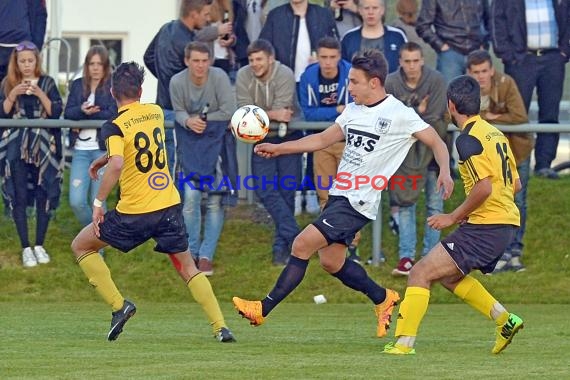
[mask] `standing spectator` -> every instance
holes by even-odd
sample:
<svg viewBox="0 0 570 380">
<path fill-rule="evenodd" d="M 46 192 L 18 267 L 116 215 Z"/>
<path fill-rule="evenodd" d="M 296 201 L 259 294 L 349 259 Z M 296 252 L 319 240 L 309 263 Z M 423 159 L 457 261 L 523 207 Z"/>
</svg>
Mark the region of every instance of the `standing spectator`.
<svg viewBox="0 0 570 380">
<path fill-rule="evenodd" d="M 213 66 L 223 69 L 228 75 L 233 71 L 235 62 L 235 55 L 233 50 L 233 46 L 236 41 L 236 37 L 232 32 L 225 35 L 220 35 L 212 41 L 211 40 L 212 50 Z M 210 26 L 221 27 L 224 23 L 228 22 L 233 24 L 235 18 L 231 0 L 213 0 L 209 19 L 210 23 Z"/>
<path fill-rule="evenodd" d="M 78 264 L 91 284 L 112 310 L 111 326 L 107 337 L 110 342 L 116 340 L 123 330 L 125 324 L 136 312 L 135 304 L 125 299 L 114 283 L 109 268 L 96 252 L 108 244 L 126 253 L 152 238 L 156 243 L 155 250 L 167 255 L 193 297 L 202 308 L 213 330 L 214 336 L 221 342 L 235 342 L 234 338 L 227 326 L 209 281 L 204 274 L 198 271 L 189 253 L 179 194 L 174 185 L 167 166 L 164 142 L 164 118 L 162 109 L 154 104 L 140 104 L 140 98 L 144 76 L 144 69 L 134 62 L 121 63 L 112 75 L 112 93 L 117 102 L 119 113 L 116 118 L 105 122 L 102 133 L 109 151 L 91 165 L 89 172 L 92 178 L 98 178 L 98 171 L 102 166 L 107 165 L 98 194 L 93 203 L 92 223 L 84 228 L 73 240 L 71 248 Z M 121 187 L 121 196 L 115 210 L 105 212 L 101 206 L 118 181 Z"/>
<path fill-rule="evenodd" d="M 435 51 L 420 37 L 419 37 L 416 31 L 416 27 L 418 12 L 418 0 L 398 0 L 396 4 L 396 9 L 398 16 L 398 18 L 392 22 L 391 26 L 398 28 L 404 31 L 408 41 L 417 43 L 422 49 L 423 58 L 426 65 L 432 68 L 435 67 Z"/>
<path fill-rule="evenodd" d="M 208 276 L 213 274 L 213 259 L 224 221 L 224 210 L 222 206 L 222 195 L 218 190 L 216 185 L 204 185 L 204 178 L 215 178 L 224 174 L 217 171 L 218 159 L 222 152 L 226 134 L 230 133 L 227 127 L 236 106 L 235 98 L 232 92 L 227 89 L 231 87 L 229 78 L 223 70 L 217 67 L 212 67 L 209 47 L 205 43 L 196 41 L 188 44 L 185 49 L 187 69 L 173 76 L 170 83 L 170 91 L 173 107 L 176 114 L 176 133 L 181 169 L 185 176 L 192 174 L 191 182 L 182 184 L 184 197 L 183 215 L 188 235 L 189 250 L 198 264 L 198 269 Z M 204 194 L 207 196 L 206 213 L 203 219 L 201 212 L 201 201 Z M 203 238 L 201 238 L 202 222 L 204 222 Z M 207 115 L 203 112 L 207 108 Z"/>
<path fill-rule="evenodd" d="M 14 47 L 21 41 L 32 41 L 38 48 L 41 51 L 45 36 L 47 17 L 47 13 L 45 0 L 3 0 L 0 4 L 0 38 L 0 83 L 6 75 L 10 57 Z M 11 217 L 9 203 L 4 194 L 2 194 L 4 205 L 4 214 L 9 218 Z"/>
<path fill-rule="evenodd" d="M 0 36 L 0 81 L 6 76 L 9 59 L 14 47 L 21 41 L 31 41 L 41 51 L 44 42 L 47 18 L 47 13 L 45 0 L 3 0 L 0 4 Z"/>
<path fill-rule="evenodd" d="M 351 60 L 354 54 L 365 49 L 373 48 L 382 52 L 388 62 L 388 67 L 389 73 L 396 71 L 398 66 L 399 49 L 407 40 L 403 31 L 397 28 L 384 25 L 383 21 L 385 13 L 385 4 L 384 0 L 360 0 L 358 3 L 358 8 L 363 21 L 361 26 L 346 33 L 342 40 L 342 58 L 349 61 Z"/>
<path fill-rule="evenodd" d="M 417 141 L 411 148 L 402 164 L 395 173 L 396 177 L 405 178 L 405 182 L 391 186 L 390 192 L 391 204 L 398 206 L 399 219 L 399 261 L 397 267 L 393 269 L 392 275 L 408 275 L 415 260 L 415 251 L 417 235 L 416 228 L 416 204 L 421 192 L 425 188 L 425 204 L 427 217 L 443 213 L 443 199 L 437 191 L 437 181 L 439 168 L 433 157 L 433 152 L 424 144 Z M 422 48 L 416 42 L 408 42 L 400 48 L 400 69 L 396 72 L 389 74 L 386 80 L 386 91 L 394 96 L 408 106 L 413 108 L 424 121 L 435 128 L 440 137 L 446 135 L 447 125 L 444 119 L 447 111 L 446 92 L 446 81 L 440 73 L 424 65 Z M 440 232 L 430 227 L 426 221 L 424 231 L 422 256 L 426 255 L 438 242 L 440 237 Z"/>
<path fill-rule="evenodd" d="M 335 22 L 331 13 L 328 9 L 313 4 L 309 4 L 307 0 L 290 0 L 288 4 L 281 5 L 270 11 L 259 38 L 269 41 L 275 49 L 275 59 L 293 70 L 295 74 L 295 81 L 298 82 L 307 65 L 315 61 L 311 54 L 316 51 L 317 43 L 322 37 L 329 36 L 339 38 Z"/>
<path fill-rule="evenodd" d="M 219 35 L 224 35 L 231 32 L 231 24 L 227 23 L 219 27 L 204 28 L 209 20 L 210 11 L 212 0 L 181 0 L 179 19 L 169 22 L 162 26 L 147 48 L 144 55 L 144 63 L 149 70 L 158 80 L 157 96 L 156 103 L 163 108 L 166 121 L 174 121 L 175 117 L 169 93 L 169 84 L 172 76 L 186 68 L 184 61 L 184 49 L 187 43 L 196 39 L 211 41 Z M 174 130 L 169 128 L 166 132 L 166 143 L 169 169 L 172 175 L 175 170 L 175 143 Z M 203 28 L 202 34 L 198 36 L 198 31 Z M 209 35 L 214 31 L 214 36 Z"/>
<path fill-rule="evenodd" d="M 271 121 L 286 123 L 290 121 L 294 111 L 295 95 L 295 79 L 292 70 L 275 59 L 275 53 L 271 43 L 263 39 L 259 39 L 251 43 L 248 49 L 249 65 L 240 69 L 237 74 L 236 85 L 237 107 L 251 104 L 255 104 L 266 111 Z M 294 239 L 300 231 L 294 216 L 294 207 L 295 189 L 277 184 L 272 187 L 270 180 L 276 177 L 278 182 L 283 178 L 292 178 L 295 184 L 299 184 L 301 177 L 301 154 L 296 154 L 268 159 L 252 154 L 252 173 L 257 179 L 255 190 L 257 195 L 275 223 L 275 232 L 272 251 L 274 265 L 285 265 L 290 254 L 290 250 Z M 263 141 L 276 143 L 296 140 L 302 137 L 302 132 L 291 130 L 281 137 L 276 131 L 270 131 Z"/>
<path fill-rule="evenodd" d="M 358 0 L 330 0 L 330 7 L 333 12 L 338 32 L 341 38 L 350 30 L 359 26 L 362 25 L 362 19 L 358 11 Z"/>
<path fill-rule="evenodd" d="M 498 72 L 493 68 L 491 57 L 487 51 L 477 50 L 469 54 L 467 62 L 469 75 L 476 79 L 481 89 L 481 116 L 484 120 L 497 124 L 520 124 L 528 122 L 527 114 L 524 103 L 516 84 L 512 77 Z M 509 270 L 518 272 L 526 270 L 521 261 L 527 213 L 527 189 L 530 172 L 530 157 L 534 144 L 534 137 L 532 133 L 504 133 L 508 139 L 511 150 L 516 163 L 521 182 L 521 190 L 515 196 L 515 201 L 520 213 L 520 225 L 512 241 L 497 264 L 494 273 Z"/>
<path fill-rule="evenodd" d="M 308 0 L 291 0 L 286 4 L 279 6 L 270 11 L 266 22 L 259 37 L 270 42 L 274 47 L 276 60 L 294 70 L 295 80 L 298 84 L 301 76 L 309 64 L 316 62 L 316 53 L 318 41 L 323 37 L 328 36 L 338 38 L 338 33 L 334 19 L 329 9 L 313 4 L 309 4 Z M 312 214 L 319 213 L 319 206 L 315 187 L 305 183 L 299 187 L 295 199 L 295 215 L 300 214 L 302 210 L 303 194 L 304 190 L 305 206 L 306 211 Z M 311 153 L 306 155 L 304 177 L 313 179 L 313 157 Z M 306 134 L 314 133 L 314 130 L 306 130 Z"/>
<path fill-rule="evenodd" d="M 536 88 L 539 111 L 538 116 L 538 123 L 558 123 L 560 103 L 563 93 L 565 67 L 570 55 L 570 4 L 566 1 L 543 0 L 534 2 L 497 0 L 492 2 L 492 37 L 494 52 L 503 61 L 505 73 L 511 76 L 516 82 L 528 113 L 534 90 Z M 552 179 L 560 178 L 550 167 L 556 156 L 560 133 L 538 133 L 535 148 L 535 175 Z"/>
<path fill-rule="evenodd" d="M 43 246 L 51 214 L 58 207 L 63 175 L 61 132 L 59 128 L 48 129 L 44 128 L 7 128 L 2 131 L 0 142 L 0 177 L 2 177 L 2 191 L 6 194 L 22 247 L 22 259 L 24 267 L 31 267 L 50 262 L 50 257 Z M 40 51 L 31 41 L 23 41 L 13 49 L 8 67 L 8 73 L 2 83 L 0 94 L 0 118 L 13 119 L 58 119 L 62 112 L 62 101 L 55 82 L 52 78 L 42 73 Z M 28 232 L 26 209 L 28 204 L 30 189 L 36 210 L 36 226 L 35 247 L 31 247 Z"/>
<path fill-rule="evenodd" d="M 323 37 L 317 44 L 317 63 L 309 65 L 301 77 L 298 95 L 300 104 L 306 121 L 334 121 L 344 110 L 347 104 L 353 101 L 348 91 L 348 75 L 351 64 L 341 58 L 340 44 L 338 40 L 333 37 Z M 323 208 L 328 200 L 328 191 L 337 175 L 337 170 L 340 163 L 345 146 L 345 141 L 333 144 L 321 150 L 314 152 L 314 179 L 321 209 Z M 349 259 L 360 262 L 360 258 L 357 251 L 358 243 L 360 239 L 359 231 L 352 242 L 348 245 Z"/>
<path fill-rule="evenodd" d="M 456 77 L 466 73 L 466 60 L 467 54 L 474 50 L 480 49 L 486 46 L 488 35 L 488 0 L 422 0 L 421 8 L 416 24 L 416 30 L 419 36 L 437 52 L 437 70 L 442 73 L 447 82 Z"/>
<path fill-rule="evenodd" d="M 117 113 L 117 106 L 110 92 L 111 82 L 110 84 L 111 68 L 108 51 L 103 45 L 95 45 L 90 48 L 86 55 L 83 67 L 83 76 L 72 83 L 65 110 L 64 117 L 71 120 L 107 120 L 115 117 Z M 69 184 L 69 202 L 75 216 L 84 227 L 91 222 L 92 210 L 91 206 L 101 183 L 90 179 L 88 171 L 90 164 L 101 156 L 106 149 L 105 144 L 101 136 L 101 129 L 72 129 L 70 135 L 70 146 L 73 150 Z"/>
</svg>

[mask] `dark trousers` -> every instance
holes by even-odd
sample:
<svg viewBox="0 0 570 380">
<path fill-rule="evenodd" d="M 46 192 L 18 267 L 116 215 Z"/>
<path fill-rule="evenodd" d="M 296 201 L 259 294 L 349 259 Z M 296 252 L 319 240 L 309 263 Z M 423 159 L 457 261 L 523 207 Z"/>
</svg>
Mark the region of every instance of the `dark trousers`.
<svg viewBox="0 0 570 380">
<path fill-rule="evenodd" d="M 253 153 L 252 160 L 252 173 L 255 177 L 255 191 L 265 208 L 272 218 L 275 224 L 275 232 L 273 246 L 273 253 L 290 252 L 290 247 L 294 239 L 300 231 L 299 227 L 294 216 L 294 201 L 296 188 L 301 178 L 301 172 L 302 154 L 296 154 L 284 155 L 269 159 L 263 158 Z M 265 138 L 262 142 L 275 143 L 298 139 L 302 134 L 298 131 L 284 138 L 274 137 Z"/>
<path fill-rule="evenodd" d="M 559 113 L 559 107 L 563 91 L 566 59 L 559 52 L 554 50 L 539 56 L 528 53 L 522 62 L 505 64 L 505 73 L 513 77 L 517 84 L 527 110 L 529 109 L 534 89 L 536 86 L 539 111 L 538 118 L 538 123 L 558 123 Z M 535 171 L 550 167 L 556 155 L 559 138 L 559 133 L 538 133 L 535 148 Z"/>
<path fill-rule="evenodd" d="M 29 240 L 26 210 L 29 204 L 28 188 L 29 178 L 37 184 L 38 180 L 39 168 L 31 164 L 27 164 L 22 160 L 17 160 L 13 162 L 12 173 L 12 177 L 14 182 L 15 194 L 13 202 L 13 217 L 20 240 L 23 248 L 31 246 Z M 46 210 L 47 200 L 47 192 L 42 188 L 36 185 L 33 199 L 35 201 L 36 215 L 36 234 L 35 245 L 43 245 L 48 227 L 50 217 L 50 213 Z"/>
</svg>

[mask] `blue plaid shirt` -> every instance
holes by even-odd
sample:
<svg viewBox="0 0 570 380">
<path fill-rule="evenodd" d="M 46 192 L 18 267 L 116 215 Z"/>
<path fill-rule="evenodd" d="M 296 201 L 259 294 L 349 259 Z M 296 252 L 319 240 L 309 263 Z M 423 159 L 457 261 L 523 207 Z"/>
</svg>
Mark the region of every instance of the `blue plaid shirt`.
<svg viewBox="0 0 570 380">
<path fill-rule="evenodd" d="M 551 0 L 525 0 L 526 12 L 527 34 L 527 47 L 530 49 L 537 49 L 554 48 L 558 47 L 558 28 L 555 17 L 553 5 Z"/>
</svg>

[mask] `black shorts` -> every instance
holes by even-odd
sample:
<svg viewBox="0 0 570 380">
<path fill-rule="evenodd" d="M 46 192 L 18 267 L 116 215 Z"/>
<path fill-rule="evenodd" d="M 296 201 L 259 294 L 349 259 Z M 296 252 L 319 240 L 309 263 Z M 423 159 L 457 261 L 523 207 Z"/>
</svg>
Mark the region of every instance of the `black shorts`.
<svg viewBox="0 0 570 380">
<path fill-rule="evenodd" d="M 440 242 L 455 262 L 460 271 L 465 275 L 469 274 L 473 269 L 477 269 L 484 273 L 489 273 L 493 271 L 498 261 L 511 242 L 518 227 L 512 225 L 498 224 L 484 225 L 467 223 L 462 225 Z"/>
<path fill-rule="evenodd" d="M 99 225 L 100 229 L 100 239 L 115 248 L 123 252 L 127 252 L 140 245 L 152 238 L 156 241 L 155 251 L 169 254 L 183 252 L 187 250 L 188 246 L 187 234 L 183 217 L 181 203 L 170 207 L 152 212 L 140 214 L 125 214 L 121 213 L 116 210 L 111 210 L 105 214 L 104 222 Z"/>
<path fill-rule="evenodd" d="M 355 210 L 350 204 L 347 198 L 342 196 L 329 196 L 328 200 L 323 210 L 319 216 L 312 224 L 323 234 L 329 245 L 335 243 L 339 243 L 348 246 L 354 238 L 356 233 L 364 227 L 370 220 Z"/>
</svg>

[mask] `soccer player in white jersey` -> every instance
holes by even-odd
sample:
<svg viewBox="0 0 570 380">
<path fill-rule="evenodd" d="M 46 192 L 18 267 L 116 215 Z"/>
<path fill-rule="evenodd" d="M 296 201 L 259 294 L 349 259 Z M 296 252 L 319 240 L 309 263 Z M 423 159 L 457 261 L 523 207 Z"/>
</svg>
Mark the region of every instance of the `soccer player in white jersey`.
<svg viewBox="0 0 570 380">
<path fill-rule="evenodd" d="M 453 188 L 453 182 L 450 176 L 448 150 L 434 129 L 423 121 L 414 111 L 386 92 L 384 86 L 387 73 L 387 63 L 382 53 L 376 50 L 366 50 L 354 56 L 349 74 L 348 90 L 354 99 L 332 125 L 322 132 L 295 141 L 278 144 L 261 143 L 255 147 L 255 152 L 262 157 L 270 158 L 285 154 L 317 151 L 340 141 L 346 140 L 346 145 L 335 182 L 329 193 L 329 199 L 319 217 L 299 234 L 293 243 L 291 256 L 271 292 L 262 301 L 249 301 L 234 296 L 233 302 L 238 312 L 255 326 L 261 325 L 269 313 L 290 293 L 299 285 L 305 274 L 310 257 L 318 251 L 321 266 L 345 285 L 366 295 L 374 304 L 378 322 L 376 335 L 383 338 L 386 334 L 394 307 L 400 298 L 397 292 L 381 287 L 370 278 L 363 267 L 345 257 L 345 249 L 356 233 L 377 216 L 382 188 L 400 165 L 414 142 L 419 140 L 431 148 L 440 167 L 440 172 L 437 182 L 438 192 L 441 188 L 444 199 L 450 198 Z"/>
</svg>

